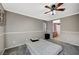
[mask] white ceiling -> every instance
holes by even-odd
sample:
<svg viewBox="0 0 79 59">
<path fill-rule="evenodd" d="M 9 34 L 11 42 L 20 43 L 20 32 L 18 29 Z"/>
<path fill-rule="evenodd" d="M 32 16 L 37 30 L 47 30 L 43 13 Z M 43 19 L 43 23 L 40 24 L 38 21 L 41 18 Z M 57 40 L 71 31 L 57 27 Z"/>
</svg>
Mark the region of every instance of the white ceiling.
<svg viewBox="0 0 79 59">
<path fill-rule="evenodd" d="M 51 5 L 48 3 L 2 3 L 3 6 L 5 10 L 13 12 L 27 16 L 40 19 L 42 20 L 46 20 L 47 21 L 56 19 L 68 16 L 79 13 L 79 3 L 64 3 L 63 6 L 67 9 L 65 11 L 61 12 L 57 12 L 57 14 L 56 15 L 52 15 L 49 13 L 50 14 L 45 14 L 43 13 L 49 10 L 44 7 L 46 5 Z"/>
</svg>

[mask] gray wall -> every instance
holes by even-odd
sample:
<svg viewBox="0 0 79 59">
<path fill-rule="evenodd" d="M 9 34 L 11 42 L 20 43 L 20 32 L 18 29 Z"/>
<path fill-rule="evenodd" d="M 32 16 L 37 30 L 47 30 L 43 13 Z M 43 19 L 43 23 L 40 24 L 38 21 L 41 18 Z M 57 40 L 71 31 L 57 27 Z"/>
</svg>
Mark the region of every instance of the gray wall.
<svg viewBox="0 0 79 59">
<path fill-rule="evenodd" d="M 6 48 L 14 47 L 18 45 L 23 44 L 25 43 L 26 39 L 35 38 L 44 38 L 44 24 L 42 24 L 46 22 L 44 21 L 32 18 L 25 16 L 14 13 L 10 12 L 7 12 L 6 15 L 6 20 L 7 18 L 6 25 Z"/>
<path fill-rule="evenodd" d="M 62 18 L 61 22 L 63 23 L 61 23 L 62 29 L 61 27 L 62 31 L 68 31 L 79 32 L 79 14 L 77 15 L 76 15 L 68 17 Z"/>
<path fill-rule="evenodd" d="M 75 15 L 67 17 L 61 19 L 61 38 L 63 38 L 59 40 L 66 42 L 67 43 L 68 43 L 72 44 L 77 45 L 79 46 L 79 14 Z"/>
<path fill-rule="evenodd" d="M 0 55 L 1 53 L 4 49 L 4 26 L 0 25 Z M 1 4 L 0 5 L 0 10 L 3 10 L 3 8 Z"/>
<path fill-rule="evenodd" d="M 46 22 L 47 26 L 46 30 L 48 30 L 46 32 L 50 34 L 50 39 L 54 38 L 53 37 L 53 25 L 52 21 L 48 21 Z"/>
</svg>

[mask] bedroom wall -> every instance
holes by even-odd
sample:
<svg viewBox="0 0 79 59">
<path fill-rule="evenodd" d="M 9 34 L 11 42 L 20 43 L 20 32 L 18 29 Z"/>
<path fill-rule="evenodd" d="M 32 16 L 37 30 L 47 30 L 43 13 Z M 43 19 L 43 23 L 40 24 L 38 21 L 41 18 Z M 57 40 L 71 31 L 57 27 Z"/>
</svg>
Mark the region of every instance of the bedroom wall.
<svg viewBox="0 0 79 59">
<path fill-rule="evenodd" d="M 4 49 L 4 25 L 3 27 L 0 23 L 0 55 Z M 3 10 L 3 7 L 0 3 L 0 10 Z"/>
<path fill-rule="evenodd" d="M 14 13 L 7 11 L 6 16 L 7 14 L 6 18 L 7 22 L 6 20 L 6 48 L 14 47 L 18 45 L 25 44 L 26 42 L 25 43 L 26 39 L 35 38 L 44 38 L 44 25 L 45 21 L 37 19 L 32 18 L 25 16 Z"/>
<path fill-rule="evenodd" d="M 64 42 L 68 43 L 79 46 L 79 14 L 75 15 L 67 17 L 61 19 L 61 39 L 60 40 Z"/>
<path fill-rule="evenodd" d="M 53 25 L 52 21 L 47 21 L 46 25 L 47 23 L 47 27 L 46 30 L 47 28 L 47 33 L 51 34 L 50 35 L 50 39 L 54 38 L 53 37 L 53 33 L 52 35 L 53 31 L 53 29 L 52 25 Z"/>
</svg>

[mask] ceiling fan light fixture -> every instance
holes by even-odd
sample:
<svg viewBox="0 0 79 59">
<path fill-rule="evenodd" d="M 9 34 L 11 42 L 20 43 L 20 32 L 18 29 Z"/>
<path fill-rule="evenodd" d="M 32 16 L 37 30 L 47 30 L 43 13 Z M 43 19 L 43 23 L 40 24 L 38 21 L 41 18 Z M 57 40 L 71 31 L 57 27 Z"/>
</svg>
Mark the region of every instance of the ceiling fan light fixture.
<svg viewBox="0 0 79 59">
<path fill-rule="evenodd" d="M 54 15 L 57 13 L 55 12 L 57 11 L 53 10 Z"/>
<path fill-rule="evenodd" d="M 44 13 L 46 14 L 50 12 L 51 12 L 52 15 L 55 15 L 56 13 L 56 11 L 64 11 L 66 9 L 64 8 L 58 8 L 64 4 L 62 3 L 57 3 L 59 4 L 54 4 L 50 6 L 47 5 L 44 7 L 50 9 L 50 11 Z"/>
<path fill-rule="evenodd" d="M 56 11 L 54 10 L 50 13 L 53 15 L 57 14 L 56 13 Z"/>
</svg>

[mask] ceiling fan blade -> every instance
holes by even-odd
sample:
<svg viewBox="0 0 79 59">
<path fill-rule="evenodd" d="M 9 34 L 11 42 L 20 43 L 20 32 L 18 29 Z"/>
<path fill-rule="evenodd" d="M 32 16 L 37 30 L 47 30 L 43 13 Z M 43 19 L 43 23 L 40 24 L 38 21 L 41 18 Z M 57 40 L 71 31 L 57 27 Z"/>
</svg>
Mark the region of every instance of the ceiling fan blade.
<svg viewBox="0 0 79 59">
<path fill-rule="evenodd" d="M 52 8 L 46 5 L 45 8 L 51 9 Z"/>
<path fill-rule="evenodd" d="M 61 9 L 56 9 L 56 11 L 64 11 L 66 9 L 64 8 L 59 8 Z"/>
<path fill-rule="evenodd" d="M 52 11 L 48 11 L 48 12 L 43 13 L 46 14 Z"/>
<path fill-rule="evenodd" d="M 61 6 L 63 3 L 58 3 L 57 6 L 57 8 Z"/>
</svg>

